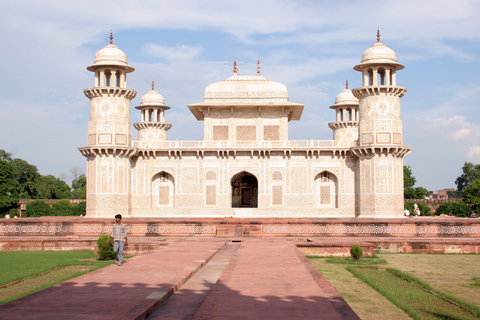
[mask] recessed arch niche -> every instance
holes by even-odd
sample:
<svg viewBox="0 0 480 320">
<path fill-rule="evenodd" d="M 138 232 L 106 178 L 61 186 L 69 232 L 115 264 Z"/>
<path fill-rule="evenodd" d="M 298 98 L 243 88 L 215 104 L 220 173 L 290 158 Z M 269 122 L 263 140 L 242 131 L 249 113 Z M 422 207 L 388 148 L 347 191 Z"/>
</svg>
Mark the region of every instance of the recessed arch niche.
<svg viewBox="0 0 480 320">
<path fill-rule="evenodd" d="M 232 200 L 232 208 L 258 208 L 258 180 L 253 174 L 243 171 L 233 176 L 231 180 Z"/>
</svg>

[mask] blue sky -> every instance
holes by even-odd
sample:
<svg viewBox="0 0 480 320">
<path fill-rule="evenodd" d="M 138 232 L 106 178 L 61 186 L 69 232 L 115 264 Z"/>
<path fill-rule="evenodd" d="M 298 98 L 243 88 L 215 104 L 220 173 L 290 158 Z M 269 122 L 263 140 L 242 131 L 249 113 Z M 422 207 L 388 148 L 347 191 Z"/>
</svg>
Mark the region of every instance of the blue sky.
<svg viewBox="0 0 480 320">
<path fill-rule="evenodd" d="M 0 148 L 37 166 L 42 174 L 69 175 L 70 167 L 81 167 L 84 173 L 86 161 L 76 149 L 87 144 L 87 126 L 89 119 L 89 101 L 83 94 L 83 89 L 93 86 L 93 74 L 85 69 L 93 63 L 95 52 L 108 44 L 110 29 L 114 34 L 114 43 L 127 54 L 129 63 L 137 70 L 128 75 L 127 86 L 138 91 L 137 98 L 133 100 L 131 122 L 139 122 L 140 116 L 136 108 L 142 95 L 150 90 L 151 80 L 155 81 L 155 88 L 172 108 L 166 115 L 166 120 L 174 125 L 169 132 L 169 140 L 203 140 L 203 122 L 197 122 L 185 105 L 202 101 L 205 87 L 210 83 L 222 80 L 231 75 L 233 59 L 237 59 L 240 75 L 255 74 L 257 57 L 261 60 L 263 77 L 286 84 L 291 101 L 306 104 L 301 121 L 290 121 L 290 140 L 308 139 L 331 140 L 332 133 L 327 124 L 335 119 L 330 107 L 348 79 L 351 88 L 360 86 L 361 75 L 352 68 L 360 62 L 362 53 L 376 41 L 376 30 L 380 27 L 381 41 L 396 52 L 398 61 L 406 66 L 397 75 L 397 84 L 408 88 L 408 92 L 402 99 L 402 115 L 405 145 L 413 146 L 413 153 L 405 158 L 405 164 L 411 166 L 418 185 L 433 190 L 455 187 L 454 182 L 464 162 L 480 163 L 480 0 L 434 1 L 289 1 L 285 0 L 257 1 L 104 1 L 26 0 L 0 2 L 0 26 L 3 31 L 0 47 Z"/>
</svg>

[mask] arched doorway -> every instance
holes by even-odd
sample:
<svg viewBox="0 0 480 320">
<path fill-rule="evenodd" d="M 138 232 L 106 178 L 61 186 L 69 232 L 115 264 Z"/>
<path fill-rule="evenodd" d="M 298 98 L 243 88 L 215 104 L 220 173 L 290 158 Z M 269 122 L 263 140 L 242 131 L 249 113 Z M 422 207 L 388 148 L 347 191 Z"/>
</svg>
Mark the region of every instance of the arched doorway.
<svg viewBox="0 0 480 320">
<path fill-rule="evenodd" d="M 233 177 L 231 181 L 232 191 L 232 208 L 258 208 L 258 182 L 257 178 L 253 175 L 247 172 L 240 172 Z"/>
</svg>

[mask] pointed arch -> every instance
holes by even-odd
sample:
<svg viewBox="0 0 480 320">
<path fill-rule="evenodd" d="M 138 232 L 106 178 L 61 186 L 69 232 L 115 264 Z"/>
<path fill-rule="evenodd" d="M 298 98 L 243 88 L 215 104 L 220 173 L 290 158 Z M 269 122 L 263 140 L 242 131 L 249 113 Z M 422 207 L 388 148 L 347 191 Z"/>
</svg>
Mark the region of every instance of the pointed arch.
<svg viewBox="0 0 480 320">
<path fill-rule="evenodd" d="M 163 170 L 162 172 L 155 174 L 152 179 L 151 186 L 151 199 L 152 207 L 174 207 L 175 190 L 174 187 L 174 180 L 173 176 Z"/>
<path fill-rule="evenodd" d="M 231 180 L 232 208 L 258 208 L 258 180 L 253 174 L 243 171 L 234 175 Z"/>
<path fill-rule="evenodd" d="M 326 170 L 316 175 L 314 182 L 317 196 L 317 205 L 322 207 L 338 208 L 338 180 L 336 176 L 331 172 Z"/>
</svg>

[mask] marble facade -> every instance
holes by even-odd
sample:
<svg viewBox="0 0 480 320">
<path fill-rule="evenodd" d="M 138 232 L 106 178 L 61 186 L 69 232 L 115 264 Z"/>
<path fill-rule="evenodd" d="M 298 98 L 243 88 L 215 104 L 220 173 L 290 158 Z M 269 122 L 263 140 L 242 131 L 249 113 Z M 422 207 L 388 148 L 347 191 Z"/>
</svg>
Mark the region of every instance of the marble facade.
<svg viewBox="0 0 480 320">
<path fill-rule="evenodd" d="M 87 217 L 111 217 L 118 213 L 126 217 L 365 217 L 399 218 L 403 216 L 403 157 L 411 151 L 410 147 L 403 146 L 400 100 L 407 90 L 396 85 L 396 72 L 404 67 L 397 62 L 395 53 L 379 40 L 364 52 L 360 63 L 353 68 L 362 73 L 362 86 L 351 90 L 347 88 L 339 94 L 331 108 L 335 110 L 335 121 L 328 124 L 333 131 L 333 140 L 310 140 L 296 141 L 288 139 L 289 122 L 300 120 L 304 105 L 289 101 L 287 88 L 283 84 L 266 79 L 261 75 L 259 61 L 256 75 L 248 76 L 238 75 L 236 63 L 231 77 L 207 86 L 203 102 L 187 105 L 196 119 L 204 122 L 204 139 L 200 141 L 169 141 L 167 132 L 173 125 L 165 121 L 168 108 L 164 98 L 153 89 L 143 96 L 138 108 L 141 121 L 133 124 L 138 131 L 138 141 L 132 141 L 132 125 L 130 118 L 130 103 L 137 91 L 126 87 L 126 76 L 135 69 L 128 65 L 126 55 L 112 43 L 97 52 L 94 64 L 86 69 L 95 73 L 94 87 L 84 91 L 91 103 L 91 114 L 88 126 L 88 146 L 78 149 L 87 159 Z"/>
</svg>

